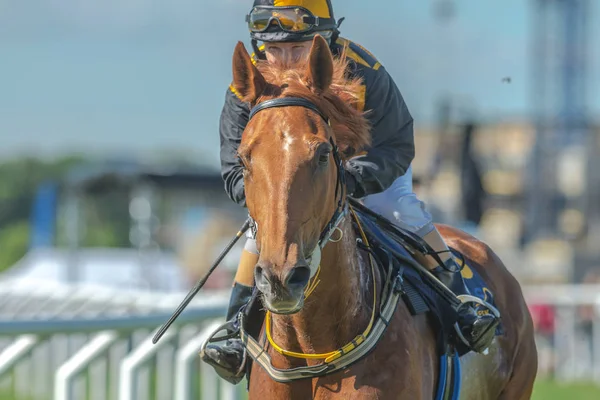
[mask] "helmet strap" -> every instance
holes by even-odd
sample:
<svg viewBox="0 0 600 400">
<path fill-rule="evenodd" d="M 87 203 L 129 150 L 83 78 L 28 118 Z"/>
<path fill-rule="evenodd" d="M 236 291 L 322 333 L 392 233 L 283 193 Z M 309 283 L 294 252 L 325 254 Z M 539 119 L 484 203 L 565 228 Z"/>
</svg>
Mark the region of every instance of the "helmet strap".
<svg viewBox="0 0 600 400">
<path fill-rule="evenodd" d="M 258 46 L 257 41 L 256 39 L 252 39 L 251 42 L 252 47 L 257 58 L 261 60 L 266 60 L 266 55 L 261 51 L 260 50 Z"/>
<path fill-rule="evenodd" d="M 330 39 L 330 46 L 331 46 L 336 43 L 337 40 L 340 34 L 339 28 L 341 25 L 345 18 L 344 16 L 337 21 L 337 25 L 335 29 L 333 29 L 331 38 Z"/>
</svg>

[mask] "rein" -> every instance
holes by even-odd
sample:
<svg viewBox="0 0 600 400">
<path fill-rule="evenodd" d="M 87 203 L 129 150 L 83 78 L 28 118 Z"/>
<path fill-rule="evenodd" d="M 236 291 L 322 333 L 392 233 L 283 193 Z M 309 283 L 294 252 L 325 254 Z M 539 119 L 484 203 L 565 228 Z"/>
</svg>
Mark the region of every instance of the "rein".
<svg viewBox="0 0 600 400">
<path fill-rule="evenodd" d="M 263 367 L 273 380 L 280 382 L 289 382 L 299 379 L 312 378 L 332 373 L 345 368 L 368 354 L 377 343 L 383 334 L 400 299 L 402 291 L 402 279 L 400 275 L 394 277 L 388 276 L 385 283 L 385 289 L 383 295 L 385 299 L 381 305 L 381 311 L 377 317 L 377 289 L 375 263 L 372 255 L 369 251 L 369 257 L 373 281 L 373 306 L 370 320 L 366 329 L 347 344 L 336 350 L 327 353 L 315 354 L 308 354 L 289 351 L 282 348 L 274 342 L 271 333 L 271 313 L 267 310 L 265 320 L 265 331 L 268 342 L 276 351 L 285 356 L 303 359 L 325 359 L 322 364 L 284 370 L 273 367 L 270 357 L 262 346 L 244 330 L 244 315 L 242 311 L 239 315 L 240 323 L 240 332 L 243 343 L 253 360 Z M 359 229 L 364 246 L 369 249 L 369 243 L 358 218 L 350 205 L 344 202 L 343 188 L 345 184 L 345 178 L 344 171 L 338 148 L 331 136 L 330 141 L 333 149 L 332 153 L 338 173 L 335 192 L 337 206 L 333 215 L 321 233 L 318 244 L 313 254 L 313 264 L 316 253 L 319 258 L 319 263 L 311 282 L 305 290 L 305 299 L 311 294 L 319 283 L 318 277 L 320 270 L 320 250 L 330 241 L 335 242 L 341 240 L 332 240 L 331 236 L 348 213 L 349 209 Z M 268 100 L 257 105 L 250 111 L 249 120 L 260 111 L 270 108 L 289 106 L 298 106 L 307 108 L 315 112 L 331 126 L 330 121 L 318 108 L 315 104 L 303 98 L 289 97 Z"/>
</svg>

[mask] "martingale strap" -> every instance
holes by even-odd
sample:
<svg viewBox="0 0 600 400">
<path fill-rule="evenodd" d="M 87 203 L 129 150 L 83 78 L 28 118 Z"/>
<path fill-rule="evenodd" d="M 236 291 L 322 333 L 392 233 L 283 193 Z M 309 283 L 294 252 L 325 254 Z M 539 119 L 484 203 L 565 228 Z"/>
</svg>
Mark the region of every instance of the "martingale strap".
<svg viewBox="0 0 600 400">
<path fill-rule="evenodd" d="M 314 354 L 299 353 L 285 350 L 275 343 L 271 335 L 271 313 L 267 310 L 265 320 L 265 329 L 267 338 L 272 347 L 281 354 L 287 356 L 304 359 L 325 359 L 324 363 L 328 363 L 351 351 L 357 346 L 364 341 L 371 331 L 376 316 L 377 298 L 377 291 L 375 265 L 372 254 L 369 254 L 373 283 L 373 300 L 371 316 L 369 323 L 363 333 L 358 335 L 351 341 L 339 349 L 328 353 Z M 318 283 L 318 275 L 314 277 L 313 283 L 309 285 L 305 293 L 305 299 L 309 297 Z M 353 216 L 357 222 L 363 239 L 368 248 L 368 240 L 361 226 L 355 213 L 351 210 Z M 320 271 L 320 264 L 317 273 Z"/>
<path fill-rule="evenodd" d="M 395 279 L 396 284 L 392 285 L 393 289 L 370 333 L 363 342 L 357 345 L 350 351 L 340 356 L 332 361 L 312 366 L 307 366 L 290 369 L 281 369 L 275 368 L 272 364 L 270 356 L 262 346 L 243 329 L 243 320 L 240 325 L 240 330 L 241 338 L 249 355 L 257 363 L 266 371 L 273 380 L 283 383 L 287 383 L 298 380 L 318 377 L 326 375 L 343 369 L 358 361 L 368 354 L 376 345 L 383 335 L 395 310 L 401 298 L 402 278 L 398 275 Z M 243 312 L 238 316 L 243 319 Z"/>
<path fill-rule="evenodd" d="M 322 354 L 306 354 L 290 352 L 279 348 L 272 340 L 270 336 L 270 317 L 267 313 L 265 330 L 269 341 L 276 351 L 287 356 L 308 359 L 325 359 L 322 364 L 301 367 L 290 369 L 279 369 L 272 366 L 271 358 L 265 349 L 252 337 L 244 329 L 244 314 L 240 312 L 240 335 L 248 353 L 254 361 L 258 363 L 269 375 L 273 380 L 285 383 L 301 379 L 314 378 L 335 372 L 343 369 L 360 360 L 372 350 L 382 337 L 395 311 L 403 293 L 403 283 L 401 273 L 393 277 L 389 275 L 386 279 L 384 288 L 389 288 L 385 301 L 380 314 L 376 317 L 376 297 L 377 288 L 374 287 L 374 303 L 371 319 L 365 331 L 349 343 L 338 350 Z M 375 274 L 374 260 L 370 254 L 372 273 Z M 367 238 L 361 228 L 360 230 L 364 240 L 368 246 Z M 353 216 L 360 228 L 360 221 L 352 211 Z M 376 284 L 375 275 L 373 277 L 374 286 Z"/>
</svg>

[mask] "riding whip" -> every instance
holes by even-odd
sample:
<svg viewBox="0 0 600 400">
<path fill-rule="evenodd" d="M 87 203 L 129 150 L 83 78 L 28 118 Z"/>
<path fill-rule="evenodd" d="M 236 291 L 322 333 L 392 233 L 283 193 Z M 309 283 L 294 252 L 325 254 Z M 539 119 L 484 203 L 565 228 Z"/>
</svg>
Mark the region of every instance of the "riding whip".
<svg viewBox="0 0 600 400">
<path fill-rule="evenodd" d="M 204 285 L 212 273 L 239 239 L 249 228 L 251 224 L 251 219 L 249 216 L 235 236 L 217 258 L 212 266 L 204 277 L 196 283 L 196 285 L 192 288 L 184 299 L 169 319 L 158 331 L 153 338 L 152 343 L 156 344 L 166 331 L 174 322 Z"/>
</svg>

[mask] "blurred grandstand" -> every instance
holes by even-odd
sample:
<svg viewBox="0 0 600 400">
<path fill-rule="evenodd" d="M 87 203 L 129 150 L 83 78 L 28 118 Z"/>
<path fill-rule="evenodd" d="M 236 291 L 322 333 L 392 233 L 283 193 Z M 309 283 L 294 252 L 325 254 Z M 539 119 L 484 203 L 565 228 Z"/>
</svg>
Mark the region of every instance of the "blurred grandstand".
<svg viewBox="0 0 600 400">
<path fill-rule="evenodd" d="M 220 175 L 206 168 L 171 165 L 150 167 L 138 164 L 109 162 L 74 169 L 60 182 L 46 182 L 39 188 L 32 212 L 30 252 L 2 276 L 7 279 L 29 281 L 103 285 L 107 287 L 171 292 L 186 290 L 203 274 L 203 270 L 216 256 L 218 247 L 229 240 L 243 222 L 245 214 L 243 209 L 234 205 L 225 195 Z M 101 219 L 109 231 L 124 231 L 127 241 L 122 240 L 116 247 L 99 247 L 93 244 L 82 247 L 88 226 L 94 223 L 93 214 L 101 211 L 107 206 L 111 208 L 112 215 L 103 215 Z M 229 286 L 231 277 L 225 277 L 226 283 L 217 281 L 235 267 L 236 251 L 232 251 L 219 271 L 206 286 Z"/>
</svg>

